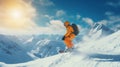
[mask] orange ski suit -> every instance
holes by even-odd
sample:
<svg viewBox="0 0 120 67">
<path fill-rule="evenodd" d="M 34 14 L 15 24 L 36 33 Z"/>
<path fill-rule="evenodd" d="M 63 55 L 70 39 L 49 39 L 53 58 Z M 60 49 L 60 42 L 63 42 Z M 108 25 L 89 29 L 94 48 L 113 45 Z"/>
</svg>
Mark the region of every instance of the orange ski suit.
<svg viewBox="0 0 120 67">
<path fill-rule="evenodd" d="M 67 48 L 72 48 L 73 46 L 72 40 L 75 38 L 75 34 L 73 34 L 74 30 L 73 30 L 72 26 L 68 25 L 66 28 L 67 31 L 66 32 L 64 42 L 66 44 Z"/>
</svg>

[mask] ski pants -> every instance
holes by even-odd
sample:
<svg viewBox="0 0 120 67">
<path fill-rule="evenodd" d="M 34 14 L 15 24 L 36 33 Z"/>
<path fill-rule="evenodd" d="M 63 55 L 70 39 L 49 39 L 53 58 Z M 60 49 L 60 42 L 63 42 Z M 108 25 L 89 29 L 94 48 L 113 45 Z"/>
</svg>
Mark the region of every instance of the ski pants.
<svg viewBox="0 0 120 67">
<path fill-rule="evenodd" d="M 72 42 L 72 41 L 75 37 L 75 35 L 73 34 L 69 35 L 71 36 L 65 37 L 64 43 L 66 44 L 67 48 L 72 48 L 74 46 Z"/>
</svg>

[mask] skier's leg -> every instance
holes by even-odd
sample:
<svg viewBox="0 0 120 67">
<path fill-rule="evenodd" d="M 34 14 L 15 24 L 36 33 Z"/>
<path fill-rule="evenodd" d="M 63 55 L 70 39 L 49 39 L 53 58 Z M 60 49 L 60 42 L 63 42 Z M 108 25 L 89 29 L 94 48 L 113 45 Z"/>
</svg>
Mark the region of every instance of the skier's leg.
<svg viewBox="0 0 120 67">
<path fill-rule="evenodd" d="M 76 37 L 74 36 L 76 35 L 72 34 L 70 36 L 65 38 L 64 43 L 66 44 L 67 48 L 72 48 L 73 46 L 72 40 Z"/>
<path fill-rule="evenodd" d="M 71 34 L 69 40 L 70 38 L 69 45 L 70 43 L 70 48 L 73 48 L 74 44 L 73 45 L 72 41 L 75 37 L 75 35 L 73 34 Z"/>
<path fill-rule="evenodd" d="M 65 38 L 64 43 L 66 44 L 67 48 L 71 48 L 73 45 L 71 42 L 70 38 L 66 37 L 68 38 Z"/>
</svg>

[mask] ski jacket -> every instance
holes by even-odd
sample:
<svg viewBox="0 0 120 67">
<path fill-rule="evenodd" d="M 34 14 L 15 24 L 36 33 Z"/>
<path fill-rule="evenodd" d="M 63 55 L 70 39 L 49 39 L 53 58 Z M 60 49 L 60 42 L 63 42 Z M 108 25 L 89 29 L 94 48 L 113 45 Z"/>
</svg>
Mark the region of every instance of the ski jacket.
<svg viewBox="0 0 120 67">
<path fill-rule="evenodd" d="M 73 35 L 74 29 L 73 31 L 72 25 L 71 27 L 70 25 L 66 27 L 66 31 L 67 29 L 65 36 L 65 37 L 69 37 L 72 33 Z"/>
</svg>

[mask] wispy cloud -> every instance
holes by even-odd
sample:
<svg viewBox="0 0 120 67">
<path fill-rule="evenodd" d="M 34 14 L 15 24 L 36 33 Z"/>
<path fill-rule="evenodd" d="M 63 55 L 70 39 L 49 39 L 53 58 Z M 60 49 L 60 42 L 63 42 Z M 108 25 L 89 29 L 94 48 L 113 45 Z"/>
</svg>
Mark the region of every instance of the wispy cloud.
<svg viewBox="0 0 120 67">
<path fill-rule="evenodd" d="M 47 26 L 43 27 L 40 27 L 36 30 L 40 32 L 38 32 L 36 33 L 43 34 L 64 34 L 65 32 L 65 28 L 63 23 L 61 22 L 63 21 L 57 20 L 51 20 L 48 24 L 47 22 Z"/>
<path fill-rule="evenodd" d="M 45 16 L 44 14 L 44 17 L 50 19 L 48 20 L 53 20 L 54 18 L 54 16 L 51 16 L 46 14 Z"/>
<path fill-rule="evenodd" d="M 108 19 L 106 19 L 106 25 L 107 25 L 112 29 L 115 31 L 120 30 L 120 26 L 119 28 L 120 24 L 120 15 L 119 14 L 117 15 L 113 13 L 115 12 L 108 11 L 104 13 L 106 14 L 104 15 L 106 15 Z"/>
<path fill-rule="evenodd" d="M 59 10 L 56 12 L 56 16 L 59 17 L 64 16 L 66 14 L 64 10 Z"/>
<path fill-rule="evenodd" d="M 90 18 L 82 18 L 83 21 L 87 23 L 91 26 L 93 25 L 94 21 Z"/>
<path fill-rule="evenodd" d="M 81 17 L 78 13 L 76 16 L 76 17 L 78 21 Z"/>
<path fill-rule="evenodd" d="M 119 14 L 115 14 L 115 12 L 114 11 L 110 12 L 112 11 L 107 11 L 106 13 L 105 11 L 105 15 L 109 18 L 107 20 L 107 25 L 111 27 L 112 29 L 116 31 L 119 30 L 120 30 L 120 26 L 119 28 L 120 24 L 120 15 Z M 106 4 L 110 6 L 118 9 L 120 6 L 120 0 L 115 0 L 117 1 L 112 1 L 106 2 L 108 3 Z"/>
<path fill-rule="evenodd" d="M 52 1 L 48 0 L 39 0 L 39 4 L 42 6 L 53 6 L 54 4 Z"/>
<path fill-rule="evenodd" d="M 109 23 L 113 23 L 120 22 L 120 15 L 119 14 L 117 15 L 113 13 L 115 12 L 108 11 L 106 13 L 105 11 L 105 15 L 108 17 L 108 21 Z"/>
<path fill-rule="evenodd" d="M 108 24 L 108 20 L 102 20 L 100 21 L 96 22 L 100 24 L 107 25 Z"/>
<path fill-rule="evenodd" d="M 110 25 L 112 29 L 116 31 L 120 30 L 120 26 L 119 28 L 120 24 L 120 16 L 112 15 L 114 16 L 109 16 L 108 24 Z"/>
<path fill-rule="evenodd" d="M 41 34 L 45 34 L 49 35 L 53 34 L 51 35 L 56 34 L 63 35 L 65 32 L 65 28 L 63 23 L 61 22 L 63 21 L 57 20 L 52 20 L 48 23 L 47 24 L 47 25 L 43 27 L 34 26 L 34 28 L 32 25 L 32 28 L 27 30 L 16 30 L 4 28 L 0 28 L 0 32 L 1 34 L 12 35 L 31 35 L 36 34 L 34 35 Z"/>
<path fill-rule="evenodd" d="M 120 0 L 117 2 L 107 2 L 107 5 L 114 7 L 120 7 Z"/>
<path fill-rule="evenodd" d="M 109 11 L 108 11 L 104 13 L 106 14 L 104 15 L 110 16 L 114 14 L 113 12 Z"/>
</svg>

